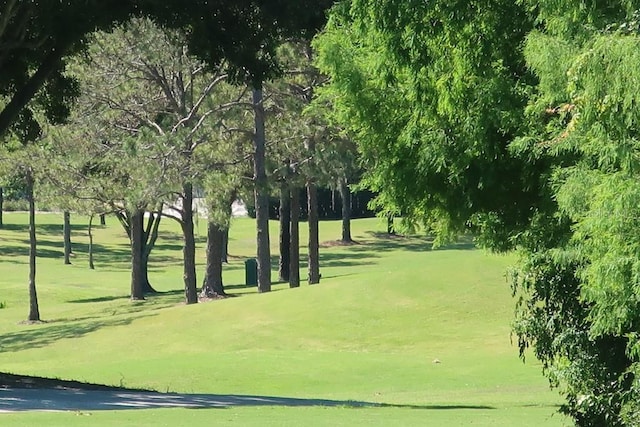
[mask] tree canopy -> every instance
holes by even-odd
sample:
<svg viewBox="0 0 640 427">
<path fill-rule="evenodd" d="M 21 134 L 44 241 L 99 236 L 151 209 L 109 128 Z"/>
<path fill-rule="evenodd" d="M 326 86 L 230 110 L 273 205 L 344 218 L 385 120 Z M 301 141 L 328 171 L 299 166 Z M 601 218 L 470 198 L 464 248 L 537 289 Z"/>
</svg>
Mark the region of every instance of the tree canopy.
<svg viewBox="0 0 640 427">
<path fill-rule="evenodd" d="M 332 1 L 248 0 L 235 1 L 223 0 L 171 1 L 157 0 L 113 0 L 109 1 L 81 0 L 29 1 L 2 0 L 0 6 L 0 129 L 2 134 L 11 126 L 24 132 L 35 127 L 27 105 L 39 94 L 50 118 L 58 121 L 67 116 L 69 98 L 75 95 L 71 81 L 64 75 L 65 65 L 64 58 L 82 48 L 86 35 L 96 30 L 106 30 L 133 16 L 148 16 L 167 27 L 189 29 L 190 49 L 213 67 L 223 60 L 228 60 L 237 79 L 260 81 L 277 70 L 274 54 L 277 43 L 283 37 L 313 34 L 324 22 L 326 9 L 331 5 Z"/>
<path fill-rule="evenodd" d="M 531 219 L 541 190 L 536 171 L 541 165 L 512 155 L 508 145 L 523 128 L 527 91 L 535 81 L 526 66 L 520 48 L 533 21 L 520 4 L 509 1 L 456 2 L 403 2 L 390 0 L 375 4 L 365 1 L 342 4 L 335 8 L 327 28 L 315 43 L 319 53 L 319 65 L 332 79 L 333 102 L 339 116 L 362 147 L 370 172 L 366 178 L 372 189 L 380 192 L 379 201 L 389 209 L 402 212 L 405 217 L 423 221 L 443 235 L 470 228 L 492 236 L 485 240 L 495 247 L 506 247 L 510 244 L 504 230 L 522 230 Z"/>
<path fill-rule="evenodd" d="M 635 233 L 638 214 L 638 124 L 637 99 L 640 5 L 635 1 L 444 1 L 353 0 L 334 7 L 327 28 L 315 41 L 321 69 L 333 78 L 325 93 L 336 106 L 334 117 L 354 134 L 367 162 L 367 184 L 380 192 L 378 204 L 413 221 L 421 221 L 440 236 L 471 230 L 485 247 L 500 250 L 517 248 L 522 257 L 513 277 L 518 306 L 514 325 L 523 357 L 532 345 L 552 385 L 560 387 L 567 399 L 563 409 L 580 425 L 637 425 L 640 415 L 637 372 L 640 360 L 638 333 L 638 277 L 640 252 Z"/>
</svg>

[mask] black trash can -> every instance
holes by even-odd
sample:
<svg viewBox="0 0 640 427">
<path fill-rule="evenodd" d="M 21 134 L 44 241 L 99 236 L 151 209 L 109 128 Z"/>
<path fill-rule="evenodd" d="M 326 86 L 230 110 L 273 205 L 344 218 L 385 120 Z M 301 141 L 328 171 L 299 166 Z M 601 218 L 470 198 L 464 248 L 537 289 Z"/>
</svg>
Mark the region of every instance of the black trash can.
<svg viewBox="0 0 640 427">
<path fill-rule="evenodd" d="M 245 261 L 245 280 L 246 286 L 256 286 L 258 283 L 258 273 L 257 260 L 252 258 Z"/>
</svg>

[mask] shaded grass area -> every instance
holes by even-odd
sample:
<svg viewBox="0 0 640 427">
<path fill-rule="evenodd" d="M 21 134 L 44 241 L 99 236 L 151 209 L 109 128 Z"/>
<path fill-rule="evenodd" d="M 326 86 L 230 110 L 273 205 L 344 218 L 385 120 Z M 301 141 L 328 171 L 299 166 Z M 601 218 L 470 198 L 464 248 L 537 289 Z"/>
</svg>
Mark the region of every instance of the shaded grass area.
<svg viewBox="0 0 640 427">
<path fill-rule="evenodd" d="M 72 318 L 58 319 L 52 322 L 43 322 L 39 324 L 31 325 L 31 328 L 3 334 L 0 346 L 0 352 L 18 352 L 24 350 L 45 347 L 59 340 L 78 338 L 96 331 L 101 328 L 127 325 L 131 324 L 134 319 L 144 316 L 149 316 L 151 314 L 144 314 L 136 313 L 134 317 L 120 317 L 111 319 L 100 316 L 88 316 L 80 318 Z"/>
</svg>

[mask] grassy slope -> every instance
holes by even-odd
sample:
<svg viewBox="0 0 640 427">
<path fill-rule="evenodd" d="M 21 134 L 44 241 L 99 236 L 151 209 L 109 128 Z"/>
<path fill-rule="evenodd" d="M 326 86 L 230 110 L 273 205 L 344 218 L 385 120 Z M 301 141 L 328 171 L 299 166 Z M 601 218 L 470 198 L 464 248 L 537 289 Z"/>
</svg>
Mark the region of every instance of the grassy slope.
<svg viewBox="0 0 640 427">
<path fill-rule="evenodd" d="M 129 278 L 126 240 L 116 225 L 96 230 L 96 243 L 100 244 L 96 271 L 86 269 L 84 225 L 78 220 L 74 234 L 77 255 L 72 266 L 62 266 L 58 215 L 40 215 L 42 255 L 38 275 L 42 317 L 48 322 L 40 325 L 18 325 L 27 313 L 24 215 L 7 214 L 8 230 L 0 231 L 0 300 L 8 305 L 0 311 L 0 370 L 178 392 L 274 396 L 344 400 L 344 407 L 249 407 L 192 411 L 183 409 L 143 411 L 92 412 L 91 425 L 209 425 L 214 418 L 218 424 L 263 425 L 532 425 L 562 425 L 562 418 L 553 414 L 559 399 L 550 392 L 535 363 L 522 364 L 510 342 L 509 329 L 513 303 L 503 273 L 513 258 L 488 255 L 464 243 L 433 252 L 425 239 L 390 239 L 375 233 L 383 229 L 376 219 L 355 221 L 353 233 L 360 244 L 347 247 L 334 246 L 322 248 L 322 284 L 291 290 L 279 284 L 271 294 L 259 295 L 241 286 L 244 279 L 243 260 L 254 252 L 253 223 L 245 218 L 234 222 L 230 251 L 233 256 L 225 274 L 226 285 L 241 297 L 191 306 L 182 305 L 180 247 L 175 224 L 165 224 L 159 246 L 152 256 L 151 281 L 164 294 L 137 305 L 126 298 Z M 70 425 L 86 423 L 87 419 L 69 414 L 32 414 L 2 415 L 3 425 Z M 339 236 L 338 222 L 321 224 L 322 242 Z M 397 407 L 351 408 L 348 401 L 386 403 Z M 199 223 L 201 247 L 206 224 Z M 274 222 L 271 240 L 278 239 Z"/>
</svg>

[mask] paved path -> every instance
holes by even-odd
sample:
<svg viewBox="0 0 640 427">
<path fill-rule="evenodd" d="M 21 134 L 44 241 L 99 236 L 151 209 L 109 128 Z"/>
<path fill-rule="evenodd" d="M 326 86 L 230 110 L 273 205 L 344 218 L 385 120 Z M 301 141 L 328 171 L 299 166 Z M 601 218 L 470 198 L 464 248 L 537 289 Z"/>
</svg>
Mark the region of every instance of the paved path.
<svg viewBox="0 0 640 427">
<path fill-rule="evenodd" d="M 170 408 L 176 407 L 187 408 L 223 408 L 231 406 L 345 406 L 359 407 L 379 405 L 372 403 L 362 402 L 259 396 L 236 395 L 186 394 L 122 391 L 92 391 L 61 389 L 38 389 L 0 388 L 0 412 L 45 411 L 74 411 L 107 410 Z"/>
</svg>

